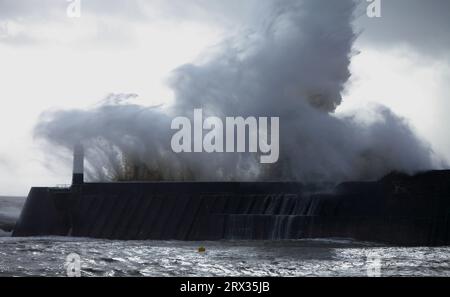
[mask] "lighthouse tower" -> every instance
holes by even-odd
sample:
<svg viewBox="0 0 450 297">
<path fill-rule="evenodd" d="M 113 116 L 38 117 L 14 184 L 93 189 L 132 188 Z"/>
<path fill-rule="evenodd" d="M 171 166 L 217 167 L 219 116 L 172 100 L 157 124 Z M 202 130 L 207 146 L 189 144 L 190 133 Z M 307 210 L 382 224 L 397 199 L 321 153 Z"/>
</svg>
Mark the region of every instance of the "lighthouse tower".
<svg viewBox="0 0 450 297">
<path fill-rule="evenodd" d="M 73 168 L 72 185 L 80 185 L 84 183 L 84 149 L 81 143 L 74 146 Z"/>
</svg>

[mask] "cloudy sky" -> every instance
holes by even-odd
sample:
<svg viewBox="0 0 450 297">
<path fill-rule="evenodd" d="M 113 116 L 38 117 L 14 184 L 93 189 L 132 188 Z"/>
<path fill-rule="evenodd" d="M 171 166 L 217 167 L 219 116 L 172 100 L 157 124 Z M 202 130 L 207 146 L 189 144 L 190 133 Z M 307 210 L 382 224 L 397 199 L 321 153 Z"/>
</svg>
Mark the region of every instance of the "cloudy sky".
<svg viewBox="0 0 450 297">
<path fill-rule="evenodd" d="M 79 18 L 71 18 L 67 16 L 68 0 L 0 0 L 0 194 L 25 195 L 31 186 L 65 184 L 69 182 L 71 168 L 65 163 L 48 163 L 49 156 L 58 152 L 43 151 L 40 143 L 33 138 L 33 129 L 42 112 L 62 108 L 89 108 L 111 93 L 138 94 L 137 103 L 145 105 L 166 104 L 174 99 L 172 92 L 166 83 L 167 77 L 175 67 L 201 58 L 202 54 L 226 38 L 258 22 L 258 11 L 276 0 L 81 0 L 81 14 Z M 386 105 L 397 114 L 406 118 L 421 138 L 430 143 L 434 151 L 450 162 L 450 118 L 447 114 L 450 110 L 450 0 L 381 0 L 381 18 L 368 18 L 365 12 L 368 2 L 360 0 L 354 23 L 358 37 L 355 43 L 351 67 L 352 76 L 343 95 L 344 101 L 336 113 L 343 113 L 375 103 Z"/>
</svg>

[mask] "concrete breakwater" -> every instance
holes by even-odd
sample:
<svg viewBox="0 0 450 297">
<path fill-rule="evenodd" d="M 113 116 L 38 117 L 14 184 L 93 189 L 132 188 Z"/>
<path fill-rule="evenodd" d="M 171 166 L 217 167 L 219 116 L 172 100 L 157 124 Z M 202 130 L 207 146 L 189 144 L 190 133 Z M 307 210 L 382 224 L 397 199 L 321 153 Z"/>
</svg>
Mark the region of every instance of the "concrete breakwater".
<svg viewBox="0 0 450 297">
<path fill-rule="evenodd" d="M 163 182 L 135 183 L 82 183 L 65 189 L 47 188 L 32 188 L 12 236 L 41 236 L 52 235 L 86 237 L 127 240 L 201 240 L 246 239 L 263 240 L 337 237 L 399 245 L 422 245 L 433 246 L 450 244 L 450 171 L 433 171 L 411 176 L 400 174 L 391 174 L 376 182 L 355 182 L 343 183 L 326 192 L 317 191 L 296 182 Z"/>
</svg>

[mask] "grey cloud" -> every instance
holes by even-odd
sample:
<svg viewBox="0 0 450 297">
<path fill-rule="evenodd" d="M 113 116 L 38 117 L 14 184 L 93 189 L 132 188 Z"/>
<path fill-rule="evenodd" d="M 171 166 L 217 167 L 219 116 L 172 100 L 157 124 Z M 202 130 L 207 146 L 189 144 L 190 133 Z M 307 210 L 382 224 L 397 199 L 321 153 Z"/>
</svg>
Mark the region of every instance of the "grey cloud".
<svg viewBox="0 0 450 297">
<path fill-rule="evenodd" d="M 13 20 L 23 20 L 32 19 L 36 21 L 45 21 L 47 18 L 56 16 L 58 11 L 64 13 L 67 6 L 67 2 L 63 1 L 53 0 L 0 0 L 0 20 L 4 21 Z"/>
<path fill-rule="evenodd" d="M 226 1 L 218 0 L 190 0 L 188 3 L 184 0 L 81 0 L 82 13 L 93 15 L 98 17 L 105 16 L 109 16 L 127 19 L 131 21 L 137 21 L 145 19 L 150 19 L 156 16 L 182 19 L 225 20 L 236 19 L 248 17 L 258 11 L 254 8 L 256 3 L 262 7 L 269 5 L 274 0 L 248 0 L 244 2 L 236 0 L 230 0 Z M 0 20 L 22 20 L 31 19 L 43 21 L 53 18 L 61 18 L 66 16 L 66 10 L 69 4 L 66 0 L 0 0 Z"/>
<path fill-rule="evenodd" d="M 67 8 L 70 3 L 65 0 L 0 0 L 0 43 L 11 45 L 22 46 L 49 42 L 58 44 L 61 41 L 56 38 L 49 40 L 42 36 L 34 30 L 26 30 L 37 26 L 49 24 L 53 26 L 58 26 L 71 28 L 77 22 L 83 22 L 83 17 L 94 22 L 95 26 L 94 35 L 90 32 L 80 36 L 75 42 L 79 46 L 93 46 L 100 45 L 111 46 L 128 44 L 132 44 L 133 38 L 133 24 L 138 21 L 145 19 L 144 9 L 145 1 L 137 0 L 132 1 L 118 0 L 81 0 L 81 19 L 74 21 L 67 16 Z M 14 27 L 19 27 L 21 31 L 7 30 Z M 122 19 L 125 22 L 117 22 Z"/>
<path fill-rule="evenodd" d="M 96 28 L 96 36 L 81 36 L 76 42 L 77 46 L 94 46 L 99 45 L 108 46 L 133 44 L 135 25 L 142 24 L 150 24 L 154 21 L 161 20 L 168 20 L 175 22 L 193 21 L 198 22 L 213 22 L 225 26 L 237 25 L 245 21 L 249 25 L 251 16 L 256 12 L 252 7 L 256 0 L 247 0 L 244 4 L 236 0 L 225 1 L 215 0 L 192 0 L 188 2 L 180 0 L 163 1 L 156 0 L 81 0 L 81 19 L 73 20 L 67 17 L 66 11 L 69 4 L 66 0 L 0 0 L 0 43 L 14 45 L 27 45 L 47 42 L 58 43 L 59 39 L 47 40 L 32 30 L 27 30 L 28 27 L 50 24 L 54 26 L 71 26 L 77 22 L 83 22 L 83 17 L 94 23 Z M 19 24 L 22 29 L 20 32 L 5 32 L 4 28 L 13 24 Z M 265 1 L 266 5 L 273 1 Z M 259 7 L 265 7 L 261 3 Z"/>
<path fill-rule="evenodd" d="M 374 46 L 391 47 L 403 44 L 409 46 L 422 53 L 429 55 L 448 55 L 450 52 L 450 1 L 446 0 L 381 0 L 382 6 L 382 17 L 370 19 L 363 13 L 368 3 L 364 0 L 360 0 L 360 8 L 359 17 L 356 23 L 363 31 L 360 38 L 362 42 Z"/>
<path fill-rule="evenodd" d="M 69 2 L 65 0 L 0 0 L 0 18 L 3 20 L 24 20 L 45 21 L 51 19 L 58 19 L 66 17 L 66 12 Z M 99 16 L 103 15 L 120 16 L 132 18 L 136 19 L 142 15 L 142 9 L 146 1 L 138 0 L 81 0 L 82 13 L 95 14 Z"/>
</svg>

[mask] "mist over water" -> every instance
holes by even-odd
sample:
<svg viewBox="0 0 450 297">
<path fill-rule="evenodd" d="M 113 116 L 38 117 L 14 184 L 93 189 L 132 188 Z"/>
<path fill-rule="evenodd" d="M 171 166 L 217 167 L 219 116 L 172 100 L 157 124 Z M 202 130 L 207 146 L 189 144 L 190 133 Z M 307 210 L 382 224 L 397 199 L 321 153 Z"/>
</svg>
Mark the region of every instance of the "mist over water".
<svg viewBox="0 0 450 297">
<path fill-rule="evenodd" d="M 0 237 L 5 236 L 9 236 L 14 226 L 20 215 L 20 213 L 25 202 L 25 197 L 8 197 L 0 196 Z"/>
<path fill-rule="evenodd" d="M 68 159 L 75 144 L 81 141 L 86 147 L 88 179 L 93 180 L 296 180 L 304 182 L 338 182 L 346 180 L 360 180 L 375 179 L 394 170 L 409 173 L 439 167 L 429 146 L 418 138 L 407 122 L 385 107 L 377 106 L 366 112 L 371 117 L 363 117 L 359 111 L 343 116 L 334 113 L 342 101 L 342 93 L 350 76 L 349 67 L 353 53 L 353 43 L 357 37 L 352 26 L 355 4 L 352 0 L 333 1 L 323 0 L 283 0 L 267 5 L 257 20 L 251 20 L 247 28 L 228 39 L 194 63 L 181 66 L 173 71 L 169 84 L 175 95 L 175 101 L 171 105 L 152 107 L 133 104 L 127 100 L 136 95 L 121 95 L 110 97 L 101 104 L 88 109 L 49 111 L 44 114 L 35 129 L 35 136 L 46 143 L 49 151 L 61 150 L 61 155 Z M 194 108 L 201 108 L 207 116 L 280 117 L 280 159 L 276 164 L 266 165 L 259 164 L 259 156 L 246 153 L 176 154 L 171 151 L 170 142 L 173 133 L 170 129 L 171 120 L 178 115 L 192 118 Z"/>
</svg>

